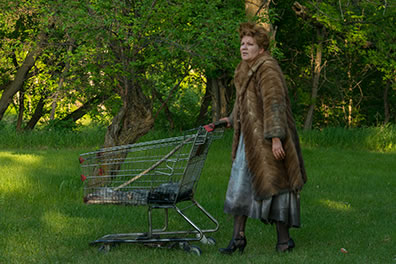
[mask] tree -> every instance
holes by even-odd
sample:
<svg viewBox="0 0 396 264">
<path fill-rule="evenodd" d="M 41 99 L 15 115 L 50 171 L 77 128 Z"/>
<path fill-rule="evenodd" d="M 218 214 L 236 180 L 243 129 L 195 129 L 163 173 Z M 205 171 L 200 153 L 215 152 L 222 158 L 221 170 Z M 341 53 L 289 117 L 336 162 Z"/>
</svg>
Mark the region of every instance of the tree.
<svg viewBox="0 0 396 264">
<path fill-rule="evenodd" d="M 3 92 L 0 98 L 0 120 L 3 118 L 4 114 L 15 96 L 19 91 L 17 129 L 22 130 L 24 114 L 29 110 L 31 118 L 26 127 L 31 130 L 46 111 L 45 106 L 46 97 L 50 96 L 51 85 L 51 81 L 48 77 L 54 69 L 51 66 L 55 60 L 50 58 L 54 58 L 57 56 L 49 56 L 48 52 L 50 33 L 54 26 L 54 18 L 47 10 L 47 3 L 39 0 L 26 2 L 22 1 L 0 2 L 0 6 L 4 11 L 0 17 L 0 33 L 3 37 L 0 51 L 2 63 L 2 88 Z M 37 108 L 31 112 L 32 103 L 36 103 Z M 25 107 L 26 102 L 30 104 L 29 107 Z M 29 96 L 29 100 L 25 100 L 25 96 Z M 49 64 L 45 64 L 46 59 Z"/>
<path fill-rule="evenodd" d="M 95 82 L 104 82 L 111 85 L 110 90 L 118 95 L 121 105 L 106 133 L 105 146 L 111 146 L 131 143 L 151 129 L 154 123 L 153 114 L 153 101 L 154 95 L 152 85 L 157 85 L 163 83 L 169 85 L 169 81 L 163 78 L 171 78 L 173 84 L 180 82 L 191 64 L 194 71 L 202 71 L 211 72 L 218 60 L 223 66 L 224 60 L 229 61 L 228 41 L 219 37 L 227 36 L 230 30 L 234 30 L 234 21 L 226 25 L 224 17 L 229 16 L 234 12 L 236 1 L 229 1 L 230 7 L 222 1 L 196 1 L 192 3 L 184 1 L 144 1 L 134 2 L 118 0 L 97 2 L 89 1 L 82 1 L 78 5 L 62 3 L 62 7 L 59 11 L 62 20 L 66 25 L 66 30 L 77 46 L 75 52 L 81 66 L 85 65 L 90 70 Z M 160 70 L 165 68 L 168 74 L 157 74 Z"/>
<path fill-rule="evenodd" d="M 0 36 L 2 36 L 2 60 L 9 73 L 1 78 L 6 78 L 2 88 L 3 92 L 0 99 L 0 120 L 2 119 L 12 99 L 17 92 L 23 89 L 24 83 L 28 76 L 29 72 L 35 64 L 37 58 L 41 55 L 47 39 L 46 33 L 40 30 L 38 26 L 40 22 L 42 11 L 39 7 L 41 1 L 33 1 L 29 4 L 21 2 L 6 2 L 0 1 L 0 8 L 3 10 L 8 10 L 8 12 L 3 12 L 0 21 Z"/>
<path fill-rule="evenodd" d="M 274 29 L 273 24 L 269 21 L 271 20 L 270 13 L 270 6 L 272 2 L 272 0 L 245 0 L 245 9 L 246 15 L 248 19 L 254 19 L 252 20 L 258 19 L 259 23 L 269 32 L 272 40 L 275 40 L 276 29 Z"/>
<path fill-rule="evenodd" d="M 334 125 L 357 126 L 369 121 L 373 114 L 373 110 L 367 111 L 369 105 L 362 107 L 362 103 L 368 103 L 366 97 L 373 92 L 370 84 L 375 78 L 378 84 L 387 75 L 375 66 L 376 58 L 388 55 L 393 44 L 385 45 L 389 50 L 380 51 L 377 47 L 376 39 L 370 32 L 383 30 L 389 33 L 389 37 L 394 36 L 393 32 L 382 12 L 378 12 L 383 4 L 374 2 L 326 1 L 311 2 L 313 1 L 294 2 L 288 1 L 277 7 L 280 13 L 284 14 L 278 23 L 279 29 L 286 24 L 293 24 L 299 29 L 297 33 L 292 34 L 288 31 L 277 32 L 288 62 L 282 65 L 286 71 L 293 90 L 294 102 L 302 102 L 296 106 L 299 118 L 301 118 L 301 113 L 305 113 L 305 119 L 299 123 L 305 123 L 305 128 L 318 127 L 325 125 Z M 299 19 L 295 21 L 290 15 L 287 5 L 292 6 Z M 374 89 L 383 90 L 384 82 Z M 386 62 L 388 71 L 392 72 L 394 69 Z M 381 62 L 392 61 L 391 56 Z M 369 57 L 375 52 L 377 57 Z M 312 89 L 307 90 L 309 82 Z"/>
<path fill-rule="evenodd" d="M 278 60 L 285 74 L 297 124 L 308 129 L 326 126 L 357 126 L 382 124 L 396 120 L 395 58 L 393 54 L 396 46 L 394 25 L 395 10 L 388 1 L 349 1 L 343 0 L 301 1 L 297 3 L 291 0 L 274 2 L 269 0 L 160 1 L 152 0 L 133 1 L 125 0 L 103 0 L 61 1 L 57 0 L 9 1 L 0 0 L 0 121 L 6 113 L 17 114 L 16 125 L 18 130 L 35 128 L 36 124 L 55 125 L 59 122 L 75 123 L 86 115 L 107 125 L 106 146 L 132 143 L 153 127 L 185 129 L 228 115 L 233 99 L 233 71 L 240 60 L 236 30 L 240 22 L 252 19 L 264 24 L 271 33 L 271 52 Z"/>
</svg>

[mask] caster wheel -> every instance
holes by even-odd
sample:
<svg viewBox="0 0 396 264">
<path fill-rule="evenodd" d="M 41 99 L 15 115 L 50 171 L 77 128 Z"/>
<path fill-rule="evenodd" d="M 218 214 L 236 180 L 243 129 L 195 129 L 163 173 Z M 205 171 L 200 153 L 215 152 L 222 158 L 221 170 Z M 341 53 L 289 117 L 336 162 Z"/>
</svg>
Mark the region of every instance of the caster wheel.
<svg viewBox="0 0 396 264">
<path fill-rule="evenodd" d="M 98 249 L 98 251 L 104 253 L 108 253 L 111 249 L 111 245 L 109 244 L 105 244 L 101 245 Z"/>
<path fill-rule="evenodd" d="M 202 244 L 211 245 L 216 245 L 216 240 L 212 237 L 207 237 L 204 235 L 200 241 Z M 199 237 L 199 235 L 196 236 Z"/>
<path fill-rule="evenodd" d="M 101 245 L 98 249 L 99 252 L 107 253 L 113 248 L 119 245 L 118 243 L 105 243 Z"/>
<path fill-rule="evenodd" d="M 207 237 L 207 243 L 205 244 L 212 245 L 216 245 L 216 240 L 212 237 Z"/>
<path fill-rule="evenodd" d="M 197 246 L 192 245 L 188 246 L 190 247 L 188 251 L 188 252 L 193 254 L 197 256 L 201 256 L 202 252 L 200 248 Z"/>
<path fill-rule="evenodd" d="M 187 244 L 189 243 L 185 242 L 181 244 L 180 247 L 182 247 L 183 250 L 189 253 L 199 256 L 201 256 L 202 252 L 200 248 L 198 246 Z"/>
</svg>

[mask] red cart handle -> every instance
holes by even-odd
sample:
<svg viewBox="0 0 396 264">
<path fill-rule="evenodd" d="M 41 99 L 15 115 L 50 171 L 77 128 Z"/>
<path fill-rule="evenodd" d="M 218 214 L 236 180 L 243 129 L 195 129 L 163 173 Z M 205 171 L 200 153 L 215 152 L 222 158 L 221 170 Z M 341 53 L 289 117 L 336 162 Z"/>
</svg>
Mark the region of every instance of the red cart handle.
<svg viewBox="0 0 396 264">
<path fill-rule="evenodd" d="M 219 121 L 217 121 L 213 123 L 208 124 L 203 126 L 207 132 L 213 132 L 216 128 L 225 127 L 227 126 L 227 122 L 223 120 Z"/>
</svg>

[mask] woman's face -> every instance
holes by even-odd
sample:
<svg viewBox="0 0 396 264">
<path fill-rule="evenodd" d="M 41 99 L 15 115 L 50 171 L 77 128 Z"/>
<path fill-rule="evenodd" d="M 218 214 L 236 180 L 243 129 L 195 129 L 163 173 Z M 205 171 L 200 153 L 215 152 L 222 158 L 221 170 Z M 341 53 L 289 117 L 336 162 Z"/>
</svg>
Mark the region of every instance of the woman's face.
<svg viewBox="0 0 396 264">
<path fill-rule="evenodd" d="M 264 51 L 264 49 L 259 47 L 256 42 L 256 41 L 253 37 L 249 36 L 244 36 L 241 41 L 240 47 L 241 59 L 249 63 L 250 62 L 255 59 L 258 55 L 263 53 Z"/>
</svg>

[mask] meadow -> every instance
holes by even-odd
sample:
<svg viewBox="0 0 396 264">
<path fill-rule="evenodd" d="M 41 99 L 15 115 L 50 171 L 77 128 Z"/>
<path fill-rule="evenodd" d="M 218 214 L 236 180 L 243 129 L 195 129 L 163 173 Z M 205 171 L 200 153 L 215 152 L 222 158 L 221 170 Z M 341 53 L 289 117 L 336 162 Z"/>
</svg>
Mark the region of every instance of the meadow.
<svg viewBox="0 0 396 264">
<path fill-rule="evenodd" d="M 83 204 L 83 193 L 78 158 L 80 154 L 99 148 L 105 134 L 103 129 L 92 128 L 75 132 L 55 131 L 40 131 L 20 134 L 6 128 L 0 130 L 0 263 L 186 263 L 396 263 L 396 230 L 394 226 L 396 219 L 395 192 L 396 186 L 396 128 L 392 126 L 349 130 L 338 128 L 300 133 L 308 177 L 308 181 L 302 192 L 301 208 L 302 228 L 290 230 L 297 247 L 292 253 L 280 254 L 275 252 L 276 234 L 274 226 L 262 224 L 259 220 L 248 219 L 246 232 L 248 244 L 243 255 L 222 256 L 217 249 L 227 245 L 232 233 L 232 218 L 223 213 L 223 205 L 231 164 L 230 155 L 232 135 L 230 131 L 212 145 L 201 177 L 195 198 L 220 222 L 220 230 L 210 235 L 218 242 L 215 246 L 196 243 L 202 250 L 201 257 L 180 250 L 153 248 L 140 245 L 123 244 L 106 253 L 98 251 L 98 247 L 90 246 L 90 242 L 106 234 L 140 231 L 146 231 L 146 207 L 137 207 Z M 142 140 L 167 137 L 169 133 L 157 132 L 145 136 Z M 171 214 L 171 224 L 176 226 L 184 224 Z M 341 252 L 341 248 L 347 249 L 347 253 Z"/>
</svg>

